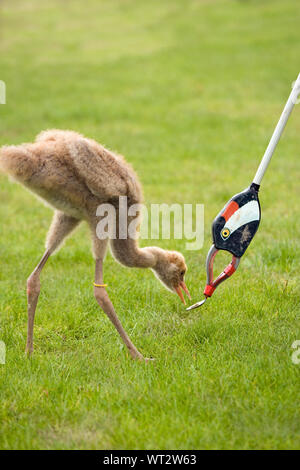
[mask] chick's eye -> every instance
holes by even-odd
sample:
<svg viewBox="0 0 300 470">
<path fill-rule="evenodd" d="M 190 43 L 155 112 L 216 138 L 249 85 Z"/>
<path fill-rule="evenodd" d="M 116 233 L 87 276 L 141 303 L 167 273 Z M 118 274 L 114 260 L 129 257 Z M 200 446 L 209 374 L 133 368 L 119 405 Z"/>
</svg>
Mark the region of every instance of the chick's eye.
<svg viewBox="0 0 300 470">
<path fill-rule="evenodd" d="M 181 271 L 180 275 L 183 276 L 184 276 L 185 272 L 186 271 Z"/>
</svg>

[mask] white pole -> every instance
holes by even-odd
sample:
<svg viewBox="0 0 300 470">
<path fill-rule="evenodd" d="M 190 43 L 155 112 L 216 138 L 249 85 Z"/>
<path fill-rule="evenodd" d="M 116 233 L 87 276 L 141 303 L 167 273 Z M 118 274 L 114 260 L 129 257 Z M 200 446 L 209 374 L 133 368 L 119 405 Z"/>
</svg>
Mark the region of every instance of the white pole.
<svg viewBox="0 0 300 470">
<path fill-rule="evenodd" d="M 291 93 L 286 104 L 276 127 L 261 162 L 254 178 L 253 183 L 260 185 L 262 179 L 269 164 L 273 154 L 288 120 L 293 108 L 297 101 L 298 94 L 300 93 L 300 74 L 299 74 Z"/>
</svg>

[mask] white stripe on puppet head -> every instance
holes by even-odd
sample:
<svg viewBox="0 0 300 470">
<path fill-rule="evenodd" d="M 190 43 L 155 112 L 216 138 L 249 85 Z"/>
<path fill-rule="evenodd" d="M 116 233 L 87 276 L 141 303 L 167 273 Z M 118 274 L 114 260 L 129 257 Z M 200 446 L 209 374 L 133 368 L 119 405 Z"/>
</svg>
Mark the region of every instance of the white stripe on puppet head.
<svg viewBox="0 0 300 470">
<path fill-rule="evenodd" d="M 259 220 L 260 216 L 259 203 L 255 200 L 250 201 L 235 211 L 232 215 L 227 221 L 221 232 L 221 236 L 225 241 L 229 236 L 231 234 L 240 227 L 255 220 Z"/>
</svg>

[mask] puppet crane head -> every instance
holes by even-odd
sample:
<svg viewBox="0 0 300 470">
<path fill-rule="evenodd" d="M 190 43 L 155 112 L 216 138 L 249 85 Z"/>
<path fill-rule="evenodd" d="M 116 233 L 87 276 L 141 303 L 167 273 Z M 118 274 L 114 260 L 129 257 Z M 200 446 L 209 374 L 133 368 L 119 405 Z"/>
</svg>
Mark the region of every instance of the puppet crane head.
<svg viewBox="0 0 300 470">
<path fill-rule="evenodd" d="M 243 255 L 255 234 L 258 228 L 260 220 L 260 208 L 257 191 L 252 186 L 244 191 L 236 195 L 231 199 L 214 220 L 212 228 L 213 239 L 215 247 L 219 250 L 225 250 L 230 252 L 235 256 L 239 258 Z"/>
<path fill-rule="evenodd" d="M 217 286 L 227 279 L 236 271 L 241 257 L 245 252 L 256 232 L 259 225 L 261 216 L 257 185 L 252 184 L 249 188 L 231 198 L 215 219 L 212 225 L 213 244 L 210 249 L 207 256 L 206 262 L 207 280 L 204 292 L 205 299 L 191 306 L 187 310 L 199 307 L 205 302 L 207 298 L 211 297 Z M 219 250 L 229 251 L 233 256 L 231 262 L 215 280 L 213 277 L 213 263 L 216 255 Z"/>
</svg>

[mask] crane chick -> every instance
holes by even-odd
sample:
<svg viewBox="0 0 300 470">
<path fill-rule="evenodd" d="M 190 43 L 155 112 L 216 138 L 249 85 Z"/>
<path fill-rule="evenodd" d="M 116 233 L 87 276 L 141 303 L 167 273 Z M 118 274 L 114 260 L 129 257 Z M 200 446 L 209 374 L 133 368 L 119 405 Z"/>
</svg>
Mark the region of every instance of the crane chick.
<svg viewBox="0 0 300 470">
<path fill-rule="evenodd" d="M 130 204 L 140 204 L 142 200 L 142 189 L 136 174 L 124 158 L 108 150 L 98 143 L 72 131 L 48 130 L 39 134 L 34 143 L 24 144 L 17 146 L 5 146 L 0 149 L 0 169 L 28 188 L 52 206 L 54 210 L 54 216 L 46 240 L 46 250 L 41 260 L 27 280 L 28 322 L 26 351 L 31 354 L 33 350 L 33 333 L 34 319 L 40 291 L 40 274 L 49 257 L 58 249 L 63 241 L 82 221 L 86 221 L 90 228 L 95 266 L 94 294 L 98 303 L 114 325 L 128 349 L 132 358 L 146 360 L 131 341 L 117 316 L 103 283 L 103 263 L 109 240 L 97 238 L 96 229 L 99 219 L 96 215 L 97 208 L 100 204 L 107 203 L 113 204 L 117 213 L 116 222 L 116 237 L 109 239 L 112 253 L 117 261 L 128 267 L 150 268 L 165 287 L 179 295 L 180 299 L 184 302 L 182 290 L 191 297 L 183 279 L 187 269 L 183 255 L 175 251 L 167 251 L 157 247 L 140 248 L 137 239 L 118 236 L 119 232 L 119 196 L 126 196 Z"/>
</svg>

